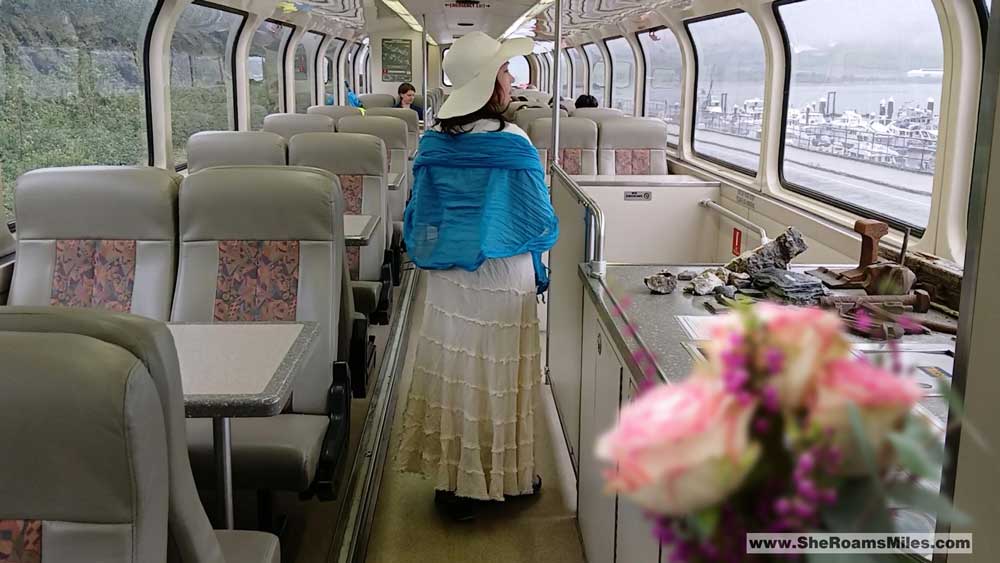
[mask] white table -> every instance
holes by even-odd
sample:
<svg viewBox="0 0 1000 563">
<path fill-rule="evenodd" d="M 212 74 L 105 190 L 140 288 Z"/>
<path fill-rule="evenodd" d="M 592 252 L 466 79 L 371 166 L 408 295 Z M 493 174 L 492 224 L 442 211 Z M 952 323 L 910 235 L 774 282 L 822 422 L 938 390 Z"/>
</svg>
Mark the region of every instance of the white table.
<svg viewBox="0 0 1000 563">
<path fill-rule="evenodd" d="M 368 246 L 375 231 L 381 221 L 381 217 L 368 215 L 344 214 L 344 224 L 345 244 L 348 246 Z"/>
<path fill-rule="evenodd" d="M 290 399 L 294 379 L 307 363 L 314 349 L 319 332 L 318 322 L 263 323 L 168 323 L 177 350 L 183 389 L 186 415 L 190 418 L 213 418 L 214 450 L 222 527 L 233 530 L 233 501 L 230 418 L 238 417 L 265 417 L 278 415 Z"/>
<path fill-rule="evenodd" d="M 404 182 L 406 177 L 406 172 L 389 172 L 388 177 L 388 189 L 391 191 L 398 191 L 401 187 Z"/>
<path fill-rule="evenodd" d="M 668 186 L 701 187 L 712 187 L 720 185 L 719 181 L 705 180 L 690 175 L 668 174 L 666 175 L 574 175 L 569 176 L 580 186 L 627 186 L 645 187 Z"/>
</svg>

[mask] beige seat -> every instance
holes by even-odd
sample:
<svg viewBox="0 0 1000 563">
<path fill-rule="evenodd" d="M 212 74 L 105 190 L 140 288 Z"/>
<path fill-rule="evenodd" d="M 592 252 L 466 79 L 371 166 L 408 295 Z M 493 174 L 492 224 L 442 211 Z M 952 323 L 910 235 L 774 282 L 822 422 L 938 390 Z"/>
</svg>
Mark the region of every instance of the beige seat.
<svg viewBox="0 0 1000 563">
<path fill-rule="evenodd" d="M 598 123 L 611 119 L 615 119 L 625 117 L 625 115 L 621 110 L 614 108 L 576 108 L 571 114 L 572 117 L 577 117 L 590 119 Z"/>
<path fill-rule="evenodd" d="M 142 419 L 158 419 L 164 422 L 166 456 L 157 466 L 159 483 L 166 483 L 169 491 L 168 516 L 164 523 L 168 562 L 173 563 L 224 563 L 237 561 L 249 563 L 279 563 L 280 549 L 278 538 L 271 534 L 246 531 L 213 530 L 199 498 L 192 476 L 185 437 L 183 394 L 177 357 L 172 337 L 165 324 L 133 315 L 101 311 L 44 307 L 0 307 L 0 331 L 16 331 L 37 336 L 53 335 L 92 339 L 107 348 L 114 348 L 134 357 L 139 366 L 135 369 L 152 382 L 157 403 L 142 410 Z M 76 360 L 90 356 L 67 352 L 57 356 Z M 66 560 L 105 561 L 101 558 L 77 557 Z M 3 510 L 4 502 L 0 493 L 0 519 L 4 518 Z M 47 560 L 51 561 L 54 553 L 46 553 Z M 66 459 L 61 452 L 59 459 Z"/>
<path fill-rule="evenodd" d="M 553 111 L 551 108 L 524 108 L 514 112 L 514 123 L 527 133 L 529 131 L 531 123 L 540 118 L 551 118 Z M 561 109 L 559 114 L 563 117 L 568 117 L 568 113 Z"/>
<path fill-rule="evenodd" d="M 403 120 L 407 125 L 409 151 L 412 156 L 416 151 L 419 138 L 419 118 L 416 111 L 408 108 L 385 108 L 378 107 L 367 110 L 367 116 L 385 116 L 396 117 Z"/>
<path fill-rule="evenodd" d="M 232 425 L 233 485 L 245 489 L 294 491 L 332 499 L 336 472 L 342 468 L 346 449 L 350 378 L 345 364 L 336 363 L 343 267 L 343 212 L 338 178 L 321 170 L 298 167 L 252 166 L 210 168 L 184 178 L 179 199 L 180 257 L 172 321 L 215 322 L 255 322 L 316 321 L 321 335 L 310 360 L 296 379 L 288 412 L 274 417 L 233 419 Z M 191 419 L 187 427 L 190 450 L 195 476 L 209 484 L 214 473 L 211 421 Z"/>
<path fill-rule="evenodd" d="M 393 264 L 394 284 L 399 285 L 400 248 L 402 237 L 402 229 L 403 213 L 409 197 L 409 189 L 412 179 L 412 163 L 409 159 L 408 138 L 408 130 L 405 122 L 398 118 L 386 116 L 368 116 L 364 117 L 348 117 L 341 119 L 338 125 L 341 132 L 370 134 L 380 138 L 384 142 L 389 158 L 389 173 L 403 173 L 405 177 L 398 189 L 389 191 L 388 206 L 393 228 L 390 246 L 394 253 Z"/>
<path fill-rule="evenodd" d="M 360 100 L 365 109 L 378 108 L 390 108 L 396 105 L 396 97 L 390 94 L 371 93 L 369 94 L 363 94 L 359 96 L 359 100 Z"/>
<path fill-rule="evenodd" d="M 648 118 L 623 118 L 604 121 L 599 124 L 598 157 L 598 173 L 604 175 L 662 175 L 668 173 L 666 153 L 667 139 L 667 124 L 660 119 Z"/>
<path fill-rule="evenodd" d="M 145 167 L 98 167 L 42 168 L 21 176 L 14 188 L 18 237 L 17 258 L 9 301 L 10 305 L 51 305 L 100 308 L 133 313 L 157 319 L 167 319 L 170 311 L 176 258 L 176 210 L 179 176 L 157 168 Z"/>
<path fill-rule="evenodd" d="M 281 135 L 265 131 L 207 131 L 193 134 L 187 142 L 188 172 L 193 173 L 208 167 L 227 165 L 285 165 L 287 148 L 285 139 Z"/>
<path fill-rule="evenodd" d="M 324 115 L 333 119 L 335 127 L 337 122 L 343 117 L 354 116 L 362 116 L 363 112 L 358 108 L 347 106 L 327 106 L 312 106 L 307 110 L 307 114 L 314 115 Z"/>
<path fill-rule="evenodd" d="M 560 118 L 560 165 L 570 175 L 588 175 L 597 174 L 597 161 L 598 129 L 596 123 L 588 119 L 571 117 Z M 552 139 L 552 117 L 538 119 L 532 122 L 529 133 L 531 139 L 547 169 L 552 161 L 551 149 Z"/>
<path fill-rule="evenodd" d="M 289 141 L 295 134 L 310 132 L 333 132 L 335 128 L 334 120 L 326 115 L 285 113 L 286 114 L 272 114 L 265 117 L 262 130 L 278 134 Z"/>
</svg>

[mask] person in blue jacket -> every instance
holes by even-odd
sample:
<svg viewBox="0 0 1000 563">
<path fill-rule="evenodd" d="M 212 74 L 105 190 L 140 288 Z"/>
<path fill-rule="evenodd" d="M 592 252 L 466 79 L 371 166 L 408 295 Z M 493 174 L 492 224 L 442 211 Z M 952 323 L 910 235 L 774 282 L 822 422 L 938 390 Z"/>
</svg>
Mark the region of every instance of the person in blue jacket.
<svg viewBox="0 0 1000 563">
<path fill-rule="evenodd" d="M 507 60 L 532 53 L 533 41 L 524 37 L 501 43 L 483 33 L 474 31 L 455 41 L 443 65 L 454 86 L 432 130 L 423 134 L 414 166 L 411 198 L 404 215 L 404 238 L 410 258 L 426 277 L 426 297 L 397 462 L 402 471 L 420 473 L 434 481 L 436 503 L 457 520 L 473 519 L 482 501 L 503 501 L 505 497 L 538 493 L 542 479 L 535 474 L 534 435 L 537 395 L 542 379 L 536 296 L 547 288 L 549 278 L 541 256 L 555 244 L 559 231 L 538 153 L 523 130 L 505 120 L 512 80 Z"/>
<path fill-rule="evenodd" d="M 412 84 L 404 82 L 398 88 L 398 100 L 395 107 L 412 109 L 416 111 L 420 120 L 424 120 L 424 114 L 423 109 L 421 106 L 414 104 L 416 93 L 415 87 Z"/>
</svg>

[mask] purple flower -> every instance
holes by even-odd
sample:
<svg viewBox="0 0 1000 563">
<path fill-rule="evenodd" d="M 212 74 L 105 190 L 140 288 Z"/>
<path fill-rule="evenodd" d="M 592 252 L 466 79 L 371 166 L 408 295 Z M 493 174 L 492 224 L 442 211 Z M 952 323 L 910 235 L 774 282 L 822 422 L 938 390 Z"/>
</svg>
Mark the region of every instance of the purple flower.
<svg viewBox="0 0 1000 563">
<path fill-rule="evenodd" d="M 770 374 L 778 374 L 783 370 L 784 364 L 784 355 L 780 349 L 774 348 L 769 348 L 765 353 L 764 358 L 767 371 Z"/>
<path fill-rule="evenodd" d="M 764 408 L 772 412 L 778 412 L 780 407 L 779 395 L 775 387 L 769 386 L 765 386 L 762 391 L 762 400 Z"/>
</svg>

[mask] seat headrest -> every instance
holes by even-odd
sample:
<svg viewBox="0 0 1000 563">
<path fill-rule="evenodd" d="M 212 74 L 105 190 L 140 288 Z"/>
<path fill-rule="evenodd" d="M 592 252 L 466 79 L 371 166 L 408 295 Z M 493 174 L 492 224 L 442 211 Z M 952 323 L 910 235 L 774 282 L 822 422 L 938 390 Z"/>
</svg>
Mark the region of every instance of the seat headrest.
<svg viewBox="0 0 1000 563">
<path fill-rule="evenodd" d="M 665 149 L 667 145 L 667 126 L 664 121 L 654 118 L 621 118 L 607 120 L 600 123 L 599 147 L 613 149 L 641 149 L 660 148 Z"/>
<path fill-rule="evenodd" d="M 333 217 L 344 212 L 336 205 L 340 188 L 338 178 L 329 172 L 313 168 L 277 166 L 235 166 L 209 168 L 186 177 L 181 187 L 179 202 L 180 228 L 181 243 L 203 240 L 306 240 L 332 241 L 341 223 Z"/>
<path fill-rule="evenodd" d="M 340 132 L 370 134 L 381 138 L 389 149 L 406 149 L 408 145 L 407 134 L 408 130 L 405 122 L 399 118 L 386 116 L 367 116 L 363 117 L 344 117 L 338 123 Z"/>
<path fill-rule="evenodd" d="M 407 125 L 409 131 L 412 132 L 418 131 L 419 127 L 419 117 L 415 110 L 408 108 L 393 108 L 378 107 L 367 110 L 367 116 L 384 116 L 395 117 L 403 120 Z"/>
<path fill-rule="evenodd" d="M 598 141 L 598 128 L 595 122 L 586 118 L 562 117 L 560 121 L 560 145 L 566 148 L 596 149 Z M 541 148 L 550 148 L 552 139 L 552 117 L 535 119 L 530 125 L 529 136 L 534 146 Z"/>
<path fill-rule="evenodd" d="M 331 118 L 336 122 L 343 117 L 352 116 L 360 116 L 364 113 L 358 108 L 350 106 L 327 106 L 312 106 L 307 109 L 307 114 L 312 115 L 324 115 Z"/>
<path fill-rule="evenodd" d="M 396 102 L 395 96 L 389 94 L 371 93 L 369 94 L 363 94 L 359 96 L 359 99 L 366 109 L 381 107 L 392 108 Z"/>
<path fill-rule="evenodd" d="M 84 166 L 33 170 L 21 176 L 15 185 L 15 203 L 18 240 L 41 239 L 170 240 L 176 236 L 175 208 L 180 175 L 151 167 Z"/>
<path fill-rule="evenodd" d="M 577 108 L 572 113 L 572 117 L 582 117 L 590 119 L 596 122 L 599 122 L 604 120 L 625 117 L 624 113 L 620 110 L 615 108 Z"/>
<path fill-rule="evenodd" d="M 282 114 L 272 114 L 264 117 L 263 130 L 279 134 L 287 140 L 296 134 L 308 132 L 333 132 L 335 128 L 334 120 L 328 116 L 316 114 L 305 114 L 286 113 Z"/>
<path fill-rule="evenodd" d="M 208 167 L 228 165 L 283 165 L 286 160 L 286 141 L 280 134 L 264 131 L 208 131 L 197 133 L 191 136 L 187 144 L 188 172 L 193 173 Z"/>
<path fill-rule="evenodd" d="M 354 174 L 380 176 L 385 174 L 387 169 L 385 145 L 381 139 L 372 135 L 356 133 L 305 133 L 294 136 L 289 145 L 289 164 L 293 166 L 308 166 L 320 168 L 336 174 Z"/>
<path fill-rule="evenodd" d="M 138 558 L 124 557 L 107 561 L 152 561 L 166 556 L 168 486 L 167 455 L 164 421 L 156 388 L 145 366 L 126 349 L 88 336 L 59 332 L 28 332 L 0 331 L 0 355 L 4 362 L 0 403 L 0 443 L 4 443 L 4 461 L 0 465 L 0 518 L 28 518 L 49 522 L 73 523 L 74 529 L 59 540 L 70 553 L 74 544 L 89 543 L 96 553 L 136 553 Z M 126 531 L 113 529 L 111 523 L 126 525 Z"/>
<path fill-rule="evenodd" d="M 526 107 L 518 110 L 514 115 L 515 123 L 523 129 L 528 129 L 528 125 L 534 120 L 547 117 L 551 118 L 553 111 L 551 108 L 532 108 Z M 560 115 L 568 118 L 568 113 L 564 110 L 560 109 Z"/>
</svg>

